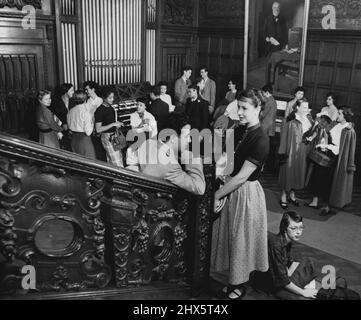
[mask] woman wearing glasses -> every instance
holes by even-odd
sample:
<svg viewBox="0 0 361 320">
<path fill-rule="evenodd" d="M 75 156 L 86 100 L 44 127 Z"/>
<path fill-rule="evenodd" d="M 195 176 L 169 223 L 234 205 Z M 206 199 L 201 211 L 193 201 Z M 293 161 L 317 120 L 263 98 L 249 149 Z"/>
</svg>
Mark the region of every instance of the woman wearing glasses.
<svg viewBox="0 0 361 320">
<path fill-rule="evenodd" d="M 298 262 L 294 259 L 293 252 L 293 245 L 300 241 L 304 230 L 303 219 L 297 212 L 286 212 L 280 224 L 280 233 L 277 235 L 270 235 L 268 242 L 269 264 L 270 267 L 267 275 L 271 285 L 271 291 L 276 297 L 282 300 L 304 300 L 315 299 L 317 295 L 317 290 L 315 284 L 316 273 L 313 261 L 307 258 L 303 258 Z M 264 283 L 268 281 L 262 281 Z"/>
</svg>

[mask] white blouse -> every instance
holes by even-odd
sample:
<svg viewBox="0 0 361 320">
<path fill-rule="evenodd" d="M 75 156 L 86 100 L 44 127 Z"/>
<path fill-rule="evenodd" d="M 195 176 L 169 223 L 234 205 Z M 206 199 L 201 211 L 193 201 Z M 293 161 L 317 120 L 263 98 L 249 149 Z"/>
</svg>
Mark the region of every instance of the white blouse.
<svg viewBox="0 0 361 320">
<path fill-rule="evenodd" d="M 332 151 L 336 156 L 338 156 L 340 151 L 340 145 L 342 133 L 343 130 L 349 126 L 349 123 L 344 123 L 346 124 L 337 124 L 330 132 L 332 139 L 332 141 L 333 145 L 328 145 L 328 149 Z"/>
<path fill-rule="evenodd" d="M 310 121 L 307 117 L 302 117 L 297 114 L 296 115 L 296 119 L 301 122 L 302 126 L 303 134 L 304 134 L 310 130 L 312 126 L 311 122 Z"/>
<path fill-rule="evenodd" d="M 169 113 L 174 112 L 175 108 L 172 103 L 172 99 L 170 95 L 166 94 L 160 96 L 160 99 L 169 105 Z"/>
</svg>

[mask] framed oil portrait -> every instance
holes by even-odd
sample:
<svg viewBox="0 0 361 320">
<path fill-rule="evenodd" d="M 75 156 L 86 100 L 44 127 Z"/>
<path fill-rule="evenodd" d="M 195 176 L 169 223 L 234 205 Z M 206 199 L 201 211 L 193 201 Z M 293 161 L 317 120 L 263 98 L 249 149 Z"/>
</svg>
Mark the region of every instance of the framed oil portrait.
<svg viewBox="0 0 361 320">
<path fill-rule="evenodd" d="M 246 31 L 245 42 L 245 67 L 246 69 L 244 82 L 246 88 L 262 88 L 266 85 L 272 84 L 274 96 L 280 99 L 287 99 L 293 96 L 294 89 L 298 86 L 302 85 L 303 79 L 307 34 L 308 18 L 310 0 L 246 0 L 246 18 L 245 27 Z"/>
</svg>

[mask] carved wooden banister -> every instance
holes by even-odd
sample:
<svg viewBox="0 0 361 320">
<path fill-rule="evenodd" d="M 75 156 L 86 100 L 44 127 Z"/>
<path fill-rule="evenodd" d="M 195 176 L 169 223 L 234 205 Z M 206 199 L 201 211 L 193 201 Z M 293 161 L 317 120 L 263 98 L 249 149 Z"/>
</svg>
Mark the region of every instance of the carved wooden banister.
<svg viewBox="0 0 361 320">
<path fill-rule="evenodd" d="M 213 171 L 212 167 L 204 167 L 208 186 L 206 195 L 202 197 L 193 196 L 162 180 L 114 167 L 102 162 L 92 161 L 72 153 L 53 149 L 9 135 L 0 133 L 0 294 L 10 294 L 18 289 L 22 277 L 20 273 L 22 265 L 33 265 L 37 272 L 37 289 L 43 292 L 54 291 L 59 292 L 97 288 L 102 290 L 113 287 L 127 287 L 133 285 L 146 285 L 155 280 L 178 282 L 188 281 L 196 291 L 208 281 L 209 267 Z M 60 238 L 56 228 L 61 228 Z M 53 235 L 55 239 L 47 239 Z"/>
</svg>

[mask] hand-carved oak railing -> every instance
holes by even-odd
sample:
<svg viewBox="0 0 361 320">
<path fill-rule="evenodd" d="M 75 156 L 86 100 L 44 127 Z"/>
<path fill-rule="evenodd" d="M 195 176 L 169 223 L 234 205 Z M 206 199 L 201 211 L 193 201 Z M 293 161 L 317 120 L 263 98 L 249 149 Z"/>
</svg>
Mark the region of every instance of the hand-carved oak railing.
<svg viewBox="0 0 361 320">
<path fill-rule="evenodd" d="M 20 270 L 25 265 L 35 266 L 37 281 L 37 289 L 41 292 L 66 292 L 91 288 L 103 289 L 136 285 L 145 285 L 157 280 L 176 282 L 186 281 L 192 285 L 194 295 L 207 282 L 209 274 L 209 260 L 211 237 L 211 215 L 213 171 L 211 167 L 205 167 L 208 186 L 206 195 L 202 197 L 193 196 L 166 182 L 110 166 L 104 163 L 91 161 L 74 154 L 52 149 L 8 135 L 0 134 L 0 293 L 7 295 L 14 293 L 20 286 L 22 277 Z"/>
</svg>

